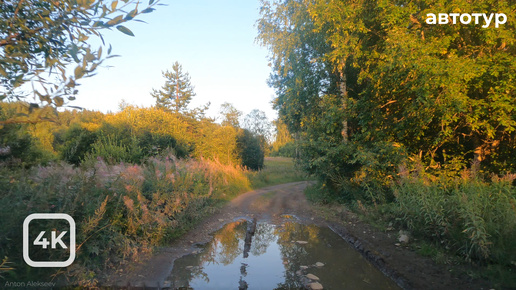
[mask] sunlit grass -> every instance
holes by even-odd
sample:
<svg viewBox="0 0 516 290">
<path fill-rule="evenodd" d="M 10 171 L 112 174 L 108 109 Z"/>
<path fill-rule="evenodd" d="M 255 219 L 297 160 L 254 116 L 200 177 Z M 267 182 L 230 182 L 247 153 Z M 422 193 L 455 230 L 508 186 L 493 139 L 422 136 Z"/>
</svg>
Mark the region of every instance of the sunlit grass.
<svg viewBox="0 0 516 290">
<path fill-rule="evenodd" d="M 251 183 L 252 188 L 256 189 L 268 186 L 292 182 L 308 180 L 308 176 L 295 166 L 294 159 L 285 157 L 266 157 L 264 163 L 264 167 L 262 170 L 248 173 L 248 177 Z"/>
</svg>

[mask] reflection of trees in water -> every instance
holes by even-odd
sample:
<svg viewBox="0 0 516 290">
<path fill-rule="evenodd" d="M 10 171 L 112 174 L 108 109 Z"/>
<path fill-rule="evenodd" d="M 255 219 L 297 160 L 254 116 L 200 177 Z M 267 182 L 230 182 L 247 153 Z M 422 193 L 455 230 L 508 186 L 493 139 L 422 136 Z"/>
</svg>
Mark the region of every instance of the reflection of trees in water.
<svg viewBox="0 0 516 290">
<path fill-rule="evenodd" d="M 210 251 L 210 255 L 204 258 L 203 262 L 210 260 L 219 260 L 214 262 L 218 263 L 222 263 L 224 265 L 228 265 L 232 263 L 243 251 L 243 241 L 247 227 L 247 222 L 243 221 L 236 221 L 238 222 L 231 223 L 227 225 L 215 234 L 213 240 L 210 244 L 211 247 L 215 249 L 215 251 Z"/>
<path fill-rule="evenodd" d="M 195 255 L 188 255 L 176 260 L 174 264 L 173 270 L 171 274 L 171 280 L 173 284 L 173 288 L 186 287 L 190 287 L 190 282 L 194 279 L 201 279 L 208 283 L 210 282 L 208 275 L 204 272 L 202 267 L 196 265 L 199 265 L 201 256 L 199 253 Z"/>
<path fill-rule="evenodd" d="M 319 238 L 319 227 L 312 225 L 303 225 L 292 222 L 287 222 L 279 227 L 266 223 L 258 223 L 253 237 L 250 252 L 254 256 L 259 256 L 265 254 L 272 243 L 277 242 L 284 261 L 288 262 L 285 266 L 285 281 L 277 285 L 278 289 L 302 287 L 298 277 L 295 273 L 305 261 L 318 258 L 316 248 L 321 242 Z M 193 279 L 201 279 L 209 283 L 208 275 L 203 270 L 203 266 L 211 264 L 221 264 L 225 266 L 233 263 L 244 251 L 244 242 L 249 222 L 242 220 L 228 224 L 214 234 L 211 242 L 206 245 L 203 251 L 199 254 L 186 256 L 176 261 L 172 275 L 174 279 L 174 287 L 187 287 Z M 244 290 L 247 284 L 245 280 L 247 263 L 240 266 L 240 276 L 239 287 Z M 309 242 L 305 245 L 300 245 L 296 241 L 302 241 Z"/>
<path fill-rule="evenodd" d="M 217 264 L 221 263 L 224 265 L 230 265 L 243 250 L 243 241 L 244 240 L 247 221 L 236 221 L 238 222 L 229 223 L 220 230 L 214 233 L 212 241 L 206 244 L 202 252 L 199 256 L 199 261 L 196 265 Z"/>
<path fill-rule="evenodd" d="M 270 245 L 272 243 L 276 240 L 275 231 L 275 226 L 265 223 L 258 223 L 256 228 L 254 237 L 250 252 L 251 252 L 253 256 L 259 256 L 265 253 Z"/>
<path fill-rule="evenodd" d="M 208 275 L 203 271 L 203 267 L 210 264 L 222 264 L 225 266 L 233 263 L 237 257 L 243 253 L 244 247 L 244 240 L 246 233 L 247 225 L 248 221 L 242 220 L 225 225 L 222 229 L 214 233 L 212 241 L 205 245 L 203 251 L 199 254 L 186 256 L 176 260 L 172 273 L 175 287 L 187 287 L 193 279 L 199 278 L 209 283 Z M 255 239 L 253 245 L 257 240 L 261 248 L 268 246 L 263 244 L 265 241 L 259 238 Z M 269 238 L 274 234 L 270 229 L 269 232 L 264 234 Z M 261 227 L 257 227 L 257 232 L 262 232 Z"/>
<path fill-rule="evenodd" d="M 312 225 L 303 225 L 291 222 L 286 222 L 282 227 L 278 227 L 275 231 L 275 235 L 278 236 L 278 244 L 282 254 L 283 260 L 287 262 L 285 266 L 285 281 L 278 284 L 276 289 L 291 289 L 303 287 L 299 279 L 300 277 L 296 275 L 296 271 L 298 271 L 303 262 L 307 261 L 314 256 L 311 249 L 316 248 L 320 242 L 318 235 L 319 233 L 319 227 Z M 309 242 L 305 245 L 301 245 L 296 241 L 304 241 Z"/>
<path fill-rule="evenodd" d="M 319 243 L 319 227 L 312 225 L 304 225 L 292 222 L 285 222 L 282 227 L 277 227 L 275 233 L 279 238 L 279 242 L 282 243 L 301 240 L 310 242 L 309 244 Z"/>
<path fill-rule="evenodd" d="M 201 253 L 193 255 L 188 255 L 176 260 L 174 264 L 173 270 L 171 275 L 173 278 L 174 287 L 189 287 L 191 281 L 195 279 L 201 279 L 209 284 L 209 276 L 202 270 L 205 265 L 222 263 L 224 265 L 230 265 L 243 250 L 243 241 L 244 240 L 247 221 L 238 221 L 228 224 L 214 234 L 212 241 L 205 245 Z"/>
</svg>

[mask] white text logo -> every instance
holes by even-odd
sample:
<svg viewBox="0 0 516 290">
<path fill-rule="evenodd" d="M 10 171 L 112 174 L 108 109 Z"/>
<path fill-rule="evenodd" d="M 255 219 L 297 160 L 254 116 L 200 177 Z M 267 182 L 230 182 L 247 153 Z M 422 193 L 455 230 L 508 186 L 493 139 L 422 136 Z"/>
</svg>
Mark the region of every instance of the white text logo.
<svg viewBox="0 0 516 290">
<path fill-rule="evenodd" d="M 503 24 L 507 23 L 507 16 L 503 13 L 493 13 L 489 14 L 483 13 L 474 13 L 470 14 L 466 13 L 461 14 L 459 13 L 438 13 L 437 15 L 432 13 L 427 13 L 426 24 L 454 24 L 461 23 L 466 25 L 472 23 L 476 25 L 482 24 L 482 28 L 486 28 L 490 26 L 494 22 L 496 28 Z"/>
</svg>

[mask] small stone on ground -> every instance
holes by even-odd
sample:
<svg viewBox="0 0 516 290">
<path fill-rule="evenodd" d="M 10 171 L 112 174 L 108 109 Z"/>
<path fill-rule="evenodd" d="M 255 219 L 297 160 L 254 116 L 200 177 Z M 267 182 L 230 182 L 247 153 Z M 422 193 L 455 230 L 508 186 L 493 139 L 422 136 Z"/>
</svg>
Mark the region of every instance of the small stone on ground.
<svg viewBox="0 0 516 290">
<path fill-rule="evenodd" d="M 312 274 L 307 274 L 306 277 L 311 280 L 318 281 L 320 280 L 319 277 L 316 276 Z"/>
<path fill-rule="evenodd" d="M 322 284 L 321 284 L 317 282 L 313 282 L 315 283 L 310 283 L 309 285 L 310 289 L 315 290 L 322 290 L 323 288 Z"/>
</svg>

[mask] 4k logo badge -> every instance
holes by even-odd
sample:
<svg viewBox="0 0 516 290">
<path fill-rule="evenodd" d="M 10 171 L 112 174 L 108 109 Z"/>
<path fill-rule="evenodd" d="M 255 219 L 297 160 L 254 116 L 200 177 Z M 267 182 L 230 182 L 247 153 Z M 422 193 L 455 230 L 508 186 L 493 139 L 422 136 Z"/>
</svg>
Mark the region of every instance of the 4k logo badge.
<svg viewBox="0 0 516 290">
<path fill-rule="evenodd" d="M 72 264 L 75 258 L 76 243 L 75 239 L 76 227 L 74 219 L 69 214 L 55 213 L 48 213 L 44 214 L 31 214 L 24 220 L 23 227 L 23 258 L 28 265 L 34 267 L 66 267 Z M 35 261 L 30 256 L 30 245 L 35 246 L 40 246 L 43 251 L 50 251 L 60 249 L 69 251 L 68 259 L 64 261 Z M 63 220 L 67 222 L 69 226 L 67 230 L 50 229 L 44 231 L 40 231 L 36 238 L 33 240 L 30 239 L 30 223 L 34 220 Z"/>
</svg>

